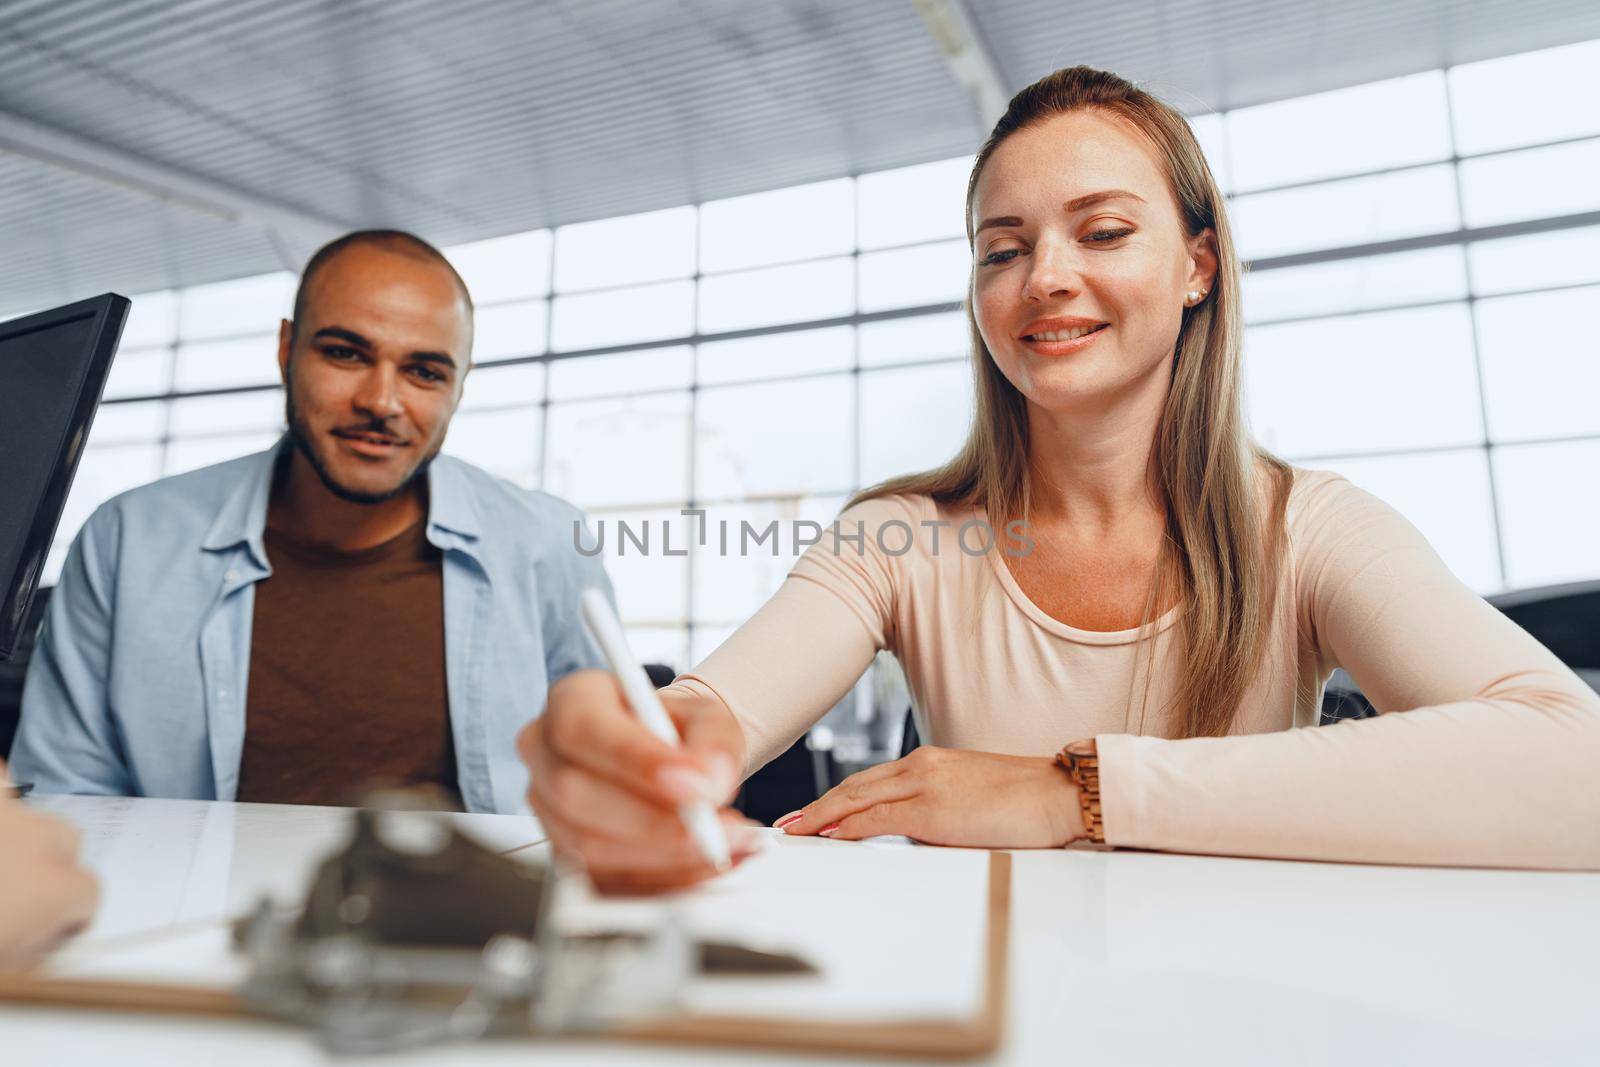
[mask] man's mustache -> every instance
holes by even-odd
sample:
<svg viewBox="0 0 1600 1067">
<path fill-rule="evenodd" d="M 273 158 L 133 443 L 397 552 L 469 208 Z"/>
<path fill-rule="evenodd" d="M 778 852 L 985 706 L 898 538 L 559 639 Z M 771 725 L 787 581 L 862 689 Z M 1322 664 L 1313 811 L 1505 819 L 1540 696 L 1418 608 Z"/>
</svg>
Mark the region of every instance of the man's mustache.
<svg viewBox="0 0 1600 1067">
<path fill-rule="evenodd" d="M 370 423 L 358 426 L 337 427 L 330 432 L 337 436 L 366 436 L 379 438 L 389 443 L 404 444 L 406 440 L 382 423 Z"/>
</svg>

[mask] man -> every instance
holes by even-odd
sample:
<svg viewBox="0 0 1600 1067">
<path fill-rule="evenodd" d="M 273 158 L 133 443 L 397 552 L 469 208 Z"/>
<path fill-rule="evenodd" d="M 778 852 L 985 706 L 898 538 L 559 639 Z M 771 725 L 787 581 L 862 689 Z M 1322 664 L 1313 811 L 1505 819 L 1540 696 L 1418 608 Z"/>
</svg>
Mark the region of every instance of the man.
<svg viewBox="0 0 1600 1067">
<path fill-rule="evenodd" d="M 280 326 L 278 360 L 287 395 L 288 434 L 274 449 L 140 487 L 105 504 L 90 518 L 71 549 L 26 684 L 12 770 L 40 791 L 345 804 L 364 782 L 429 783 L 457 791 L 468 811 L 525 811 L 526 775 L 514 752 L 516 730 L 542 710 L 548 685 L 574 669 L 604 665 L 577 614 L 579 592 L 589 584 L 610 590 L 599 562 L 574 550 L 575 508 L 548 495 L 518 489 L 440 451 L 469 367 L 473 309 L 465 285 L 439 252 L 416 236 L 392 231 L 362 231 L 334 241 L 311 258 L 300 281 L 293 316 Z"/>
</svg>

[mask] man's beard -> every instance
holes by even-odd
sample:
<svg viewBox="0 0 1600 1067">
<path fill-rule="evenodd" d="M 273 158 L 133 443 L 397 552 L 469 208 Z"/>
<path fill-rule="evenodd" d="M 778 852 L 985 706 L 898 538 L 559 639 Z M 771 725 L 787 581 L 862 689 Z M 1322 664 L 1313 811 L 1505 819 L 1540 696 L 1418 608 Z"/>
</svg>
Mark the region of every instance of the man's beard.
<svg viewBox="0 0 1600 1067">
<path fill-rule="evenodd" d="M 286 407 L 286 420 L 291 441 L 295 447 L 307 460 L 326 489 L 340 499 L 355 504 L 374 505 L 386 502 L 400 495 L 425 474 L 438 451 L 437 447 L 426 455 L 415 468 L 393 488 L 382 492 L 367 492 L 353 489 L 338 482 L 322 461 L 311 441 L 311 432 L 295 405 L 292 378 L 292 373 L 285 385 Z M 388 432 L 381 426 L 373 426 L 373 432 Z"/>
</svg>

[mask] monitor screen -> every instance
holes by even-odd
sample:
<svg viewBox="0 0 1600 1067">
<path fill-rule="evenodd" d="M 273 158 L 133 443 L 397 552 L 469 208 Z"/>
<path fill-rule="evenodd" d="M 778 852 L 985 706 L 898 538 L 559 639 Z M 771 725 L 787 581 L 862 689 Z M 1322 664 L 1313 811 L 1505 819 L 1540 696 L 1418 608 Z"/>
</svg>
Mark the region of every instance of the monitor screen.
<svg viewBox="0 0 1600 1067">
<path fill-rule="evenodd" d="M 124 296 L 106 295 L 0 324 L 0 658 L 8 657 L 15 647 L 55 533 L 130 304 Z"/>
</svg>

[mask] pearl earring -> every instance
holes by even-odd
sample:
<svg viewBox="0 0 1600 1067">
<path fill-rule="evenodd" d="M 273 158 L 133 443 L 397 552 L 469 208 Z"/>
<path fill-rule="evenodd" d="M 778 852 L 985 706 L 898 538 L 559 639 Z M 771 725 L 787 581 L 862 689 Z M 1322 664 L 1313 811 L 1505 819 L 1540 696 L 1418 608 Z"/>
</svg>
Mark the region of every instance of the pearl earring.
<svg viewBox="0 0 1600 1067">
<path fill-rule="evenodd" d="M 1192 290 L 1187 293 L 1187 299 L 1191 304 L 1199 301 L 1208 291 L 1203 288 L 1198 290 Z"/>
</svg>

